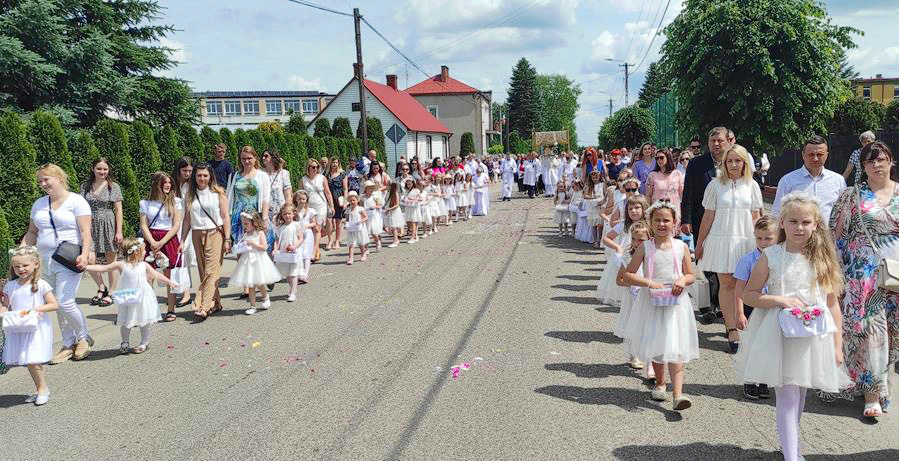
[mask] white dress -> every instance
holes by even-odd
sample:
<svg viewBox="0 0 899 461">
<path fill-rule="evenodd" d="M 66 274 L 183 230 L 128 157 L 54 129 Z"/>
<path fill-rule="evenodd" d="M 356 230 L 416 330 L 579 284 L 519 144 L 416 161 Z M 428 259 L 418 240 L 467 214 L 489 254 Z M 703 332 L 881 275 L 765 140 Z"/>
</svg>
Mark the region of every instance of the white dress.
<svg viewBox="0 0 899 461">
<path fill-rule="evenodd" d="M 803 338 L 787 338 L 783 336 L 779 321 L 780 309 L 767 309 L 757 308 L 753 312 L 742 338 L 742 344 L 735 358 L 738 382 L 762 383 L 776 387 L 794 385 L 830 392 L 836 392 L 853 385 L 844 367 L 836 367 L 833 333 Z M 782 245 L 775 245 L 765 249 L 764 253 L 768 260 L 769 274 L 767 284 L 768 294 L 779 296 L 794 296 L 810 304 L 820 306 L 825 313 L 828 330 L 835 330 L 836 326 L 829 310 L 826 306 L 826 293 L 816 290 L 812 283 L 815 272 L 808 259 L 800 254 L 788 253 Z"/>
<path fill-rule="evenodd" d="M 667 363 L 686 363 L 699 357 L 698 334 L 691 301 L 686 291 L 679 296 L 677 305 L 671 306 L 655 306 L 651 304 L 648 288 L 641 288 L 631 310 L 625 337 L 629 344 L 629 353 L 646 362 Z M 645 255 L 643 266 L 644 274 L 649 274 L 652 280 L 668 285 L 672 284 L 680 275 L 684 252 L 688 250 L 682 241 L 671 239 L 672 249 L 666 250 L 656 250 L 653 240 L 644 241 Z"/>
<path fill-rule="evenodd" d="M 278 245 L 276 250 L 280 252 L 287 252 L 287 246 L 294 243 L 302 229 L 303 223 L 296 221 L 278 227 Z M 296 263 L 289 263 L 277 262 L 276 266 L 281 274 L 285 276 L 298 276 L 303 275 L 303 264 L 301 261 Z M 305 239 L 299 248 L 295 248 L 293 252 L 302 254 L 301 258 L 305 259 L 305 252 L 306 242 Z M 306 236 L 303 232 L 304 240 Z"/>
<path fill-rule="evenodd" d="M 617 337 L 625 339 L 628 324 L 630 320 L 636 298 L 640 288 L 634 287 L 619 287 L 623 289 L 621 293 L 620 307 L 613 333 Z M 629 252 L 625 252 L 621 257 L 621 263 L 619 267 L 625 267 L 631 262 L 632 256 Z M 637 270 L 636 274 L 642 276 L 642 266 Z M 629 351 L 629 346 L 625 345 L 625 349 Z"/>
<path fill-rule="evenodd" d="M 464 208 L 470 206 L 471 204 L 468 197 L 468 185 L 465 183 L 457 183 L 456 190 L 458 197 L 457 204 L 459 208 Z"/>
<path fill-rule="evenodd" d="M 161 321 L 160 310 L 156 295 L 152 287 L 147 280 L 147 263 L 142 261 L 137 264 L 123 263 L 124 268 L 118 286 L 118 290 L 135 289 L 143 292 L 140 302 L 136 304 L 118 305 L 117 319 L 116 324 L 121 327 L 134 328 L 156 323 Z"/>
<path fill-rule="evenodd" d="M 385 212 L 384 226 L 388 228 L 401 229 L 406 226 L 406 221 L 405 217 L 403 213 L 402 206 L 398 206 L 392 209 Z"/>
<path fill-rule="evenodd" d="M 590 199 L 581 199 L 576 225 L 575 238 L 580 241 L 587 243 L 593 243 L 596 239 L 596 228 L 588 222 L 588 212 L 585 208 L 590 206 Z"/>
<path fill-rule="evenodd" d="M 423 218 L 419 201 L 421 193 L 418 189 L 412 189 L 402 199 L 403 204 L 402 207 L 402 211 L 406 222 L 415 223 L 419 223 L 423 222 Z"/>
<path fill-rule="evenodd" d="M 559 190 L 556 194 L 558 201 L 554 208 L 555 208 L 553 219 L 554 224 L 568 224 L 570 221 L 570 213 L 568 207 L 570 202 L 567 191 Z"/>
<path fill-rule="evenodd" d="M 465 183 L 467 188 L 466 191 L 466 198 L 468 202 L 468 206 L 474 206 L 475 201 L 474 196 L 475 190 L 475 186 L 474 182 Z"/>
<path fill-rule="evenodd" d="M 456 202 L 455 190 L 453 185 L 443 185 L 444 199 L 445 203 L 444 205 L 446 209 L 448 214 L 455 211 L 457 207 Z"/>
<path fill-rule="evenodd" d="M 325 192 L 327 185 L 327 181 L 323 175 L 317 174 L 314 178 L 310 180 L 307 175 L 302 177 L 302 189 L 306 191 L 309 197 L 308 206 L 315 211 L 316 215 L 323 218 L 327 216 L 327 211 L 328 207 Z"/>
<path fill-rule="evenodd" d="M 431 194 L 430 194 L 427 189 L 421 191 L 420 199 L 420 203 L 419 209 L 421 213 L 422 217 L 422 222 L 428 225 L 431 225 L 433 216 L 432 217 L 430 202 L 431 198 Z"/>
<path fill-rule="evenodd" d="M 587 223 L 592 226 L 596 226 L 603 221 L 602 220 L 600 210 L 601 206 L 605 202 L 604 197 L 604 189 L 601 184 L 594 185 L 594 191 L 593 198 L 588 198 L 584 199 L 585 208 L 587 212 Z"/>
<path fill-rule="evenodd" d="M 311 224 L 313 219 L 318 218 L 315 209 L 307 208 L 304 214 L 301 209 L 297 211 L 297 216 L 298 222 L 300 222 L 304 229 L 303 255 L 304 259 L 311 260 L 315 251 L 315 242 L 314 233 L 311 228 L 305 227 Z"/>
<path fill-rule="evenodd" d="M 383 200 L 373 195 L 364 199 L 364 206 L 368 219 L 365 225 L 370 235 L 379 236 L 384 231 L 384 222 L 381 210 Z"/>
<path fill-rule="evenodd" d="M 478 174 L 474 180 L 475 188 L 473 195 L 474 200 L 472 210 L 472 215 L 484 216 L 488 214 L 489 210 L 489 199 L 488 178 L 486 174 Z"/>
<path fill-rule="evenodd" d="M 721 183 L 719 178 L 715 178 L 706 188 L 702 204 L 706 209 L 715 211 L 714 221 L 703 244 L 703 257 L 697 264 L 700 271 L 732 274 L 740 258 L 755 248 L 752 214 L 752 210 L 762 209 L 762 197 L 758 184 L 754 181 L 729 181 L 725 184 Z"/>
<path fill-rule="evenodd" d="M 345 213 L 347 221 L 346 227 L 347 233 L 346 242 L 348 246 L 354 246 L 363 247 L 369 243 L 369 233 L 365 223 L 361 222 L 363 207 L 357 205 L 356 207 L 348 208 Z"/>
<path fill-rule="evenodd" d="M 275 264 L 272 262 L 266 251 L 253 248 L 248 245 L 249 251 L 239 255 L 239 260 L 234 271 L 229 279 L 228 286 L 234 286 L 247 287 L 271 284 L 281 280 L 282 276 Z M 258 242 L 260 233 L 251 234 L 245 233 L 241 240 L 240 244 L 247 244 L 248 240 L 253 239 Z"/>
<path fill-rule="evenodd" d="M 433 221 L 436 222 L 440 217 L 446 213 L 441 214 L 440 209 L 439 203 L 444 201 L 436 195 L 435 191 L 437 190 L 435 186 L 431 185 L 429 189 L 428 196 L 428 203 L 429 211 Z"/>
<path fill-rule="evenodd" d="M 618 271 L 621 266 L 621 254 L 608 249 L 605 251 L 608 256 L 601 278 L 597 286 L 596 295 L 597 300 L 602 304 L 613 306 L 618 306 L 626 288 L 618 286 L 616 282 Z M 615 240 L 622 248 L 626 248 L 630 243 L 630 233 L 623 231 L 624 222 L 620 222 L 611 229 L 617 233 Z"/>
<path fill-rule="evenodd" d="M 29 333 L 5 333 L 5 339 L 2 357 L 2 362 L 9 366 L 36 364 L 42 364 L 47 362 L 52 358 L 53 338 L 53 326 L 49 313 L 42 313 L 39 317 L 37 330 Z M 3 290 L 10 302 L 10 311 L 17 311 L 28 310 L 44 304 L 44 295 L 52 290 L 51 284 L 42 279 L 37 284 L 38 288 L 37 292 L 31 292 L 32 284 L 21 285 L 15 280 L 8 281 Z"/>
<path fill-rule="evenodd" d="M 570 214 L 569 223 L 576 226 L 578 219 L 578 211 L 580 207 L 582 200 L 582 192 L 578 191 L 572 190 L 571 195 L 571 199 L 569 205 L 569 210 Z"/>
<path fill-rule="evenodd" d="M 437 186 L 442 196 L 440 197 L 434 197 L 437 203 L 438 211 L 438 216 L 448 216 L 448 207 L 446 201 L 446 195 L 447 191 L 445 186 Z"/>
</svg>

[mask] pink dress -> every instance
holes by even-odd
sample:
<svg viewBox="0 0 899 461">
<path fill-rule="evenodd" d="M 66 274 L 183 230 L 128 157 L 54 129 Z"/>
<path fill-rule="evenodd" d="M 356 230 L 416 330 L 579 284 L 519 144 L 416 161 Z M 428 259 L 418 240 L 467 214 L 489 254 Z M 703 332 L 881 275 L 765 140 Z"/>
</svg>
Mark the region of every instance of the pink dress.
<svg viewBox="0 0 899 461">
<path fill-rule="evenodd" d="M 680 210 L 681 201 L 684 185 L 684 175 L 679 171 L 676 170 L 666 176 L 660 172 L 655 171 L 651 173 L 648 178 L 648 183 L 652 185 L 652 197 L 649 197 L 651 203 L 664 199 L 668 200 L 674 205 L 675 209 Z"/>
</svg>

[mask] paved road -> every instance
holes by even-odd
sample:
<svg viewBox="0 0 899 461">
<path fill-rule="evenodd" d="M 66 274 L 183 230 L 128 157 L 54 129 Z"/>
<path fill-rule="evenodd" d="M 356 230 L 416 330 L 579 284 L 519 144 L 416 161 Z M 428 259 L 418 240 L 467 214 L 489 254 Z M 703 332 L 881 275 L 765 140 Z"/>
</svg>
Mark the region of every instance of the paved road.
<svg viewBox="0 0 899 461">
<path fill-rule="evenodd" d="M 772 401 L 742 402 L 720 325 L 700 327 L 701 359 L 688 364 L 686 392 L 694 397 L 694 407 L 679 416 L 666 404 L 651 402 L 642 380 L 625 366 L 619 342 L 611 333 L 617 309 L 596 304 L 593 295 L 605 259 L 589 246 L 557 236 L 551 221 L 550 201 L 518 199 L 508 203 L 493 202 L 490 216 L 454 226 L 420 242 L 374 254 L 367 263 L 345 266 L 345 252 L 328 253 L 321 264 L 313 266 L 313 282 L 302 289 L 299 303 L 285 304 L 283 285 L 279 286 L 273 309 L 251 317 L 243 315 L 245 304 L 229 298 L 224 312 L 198 325 L 185 318 L 156 327 L 150 351 L 140 356 L 117 356 L 118 334 L 112 309 L 89 308 L 87 313 L 98 350 L 87 361 L 50 367 L 51 402 L 41 409 L 21 403 L 33 386 L 22 368 L 1 377 L 0 414 L 7 429 L 2 450 L 4 459 L 573 459 L 778 459 Z M 899 459 L 896 415 L 871 425 L 860 422 L 860 403 L 822 404 L 810 397 L 801 433 L 808 460 Z M 471 365 L 454 380 L 450 368 L 465 361 Z M 90 296 L 94 285 L 86 280 L 81 295 Z"/>
</svg>

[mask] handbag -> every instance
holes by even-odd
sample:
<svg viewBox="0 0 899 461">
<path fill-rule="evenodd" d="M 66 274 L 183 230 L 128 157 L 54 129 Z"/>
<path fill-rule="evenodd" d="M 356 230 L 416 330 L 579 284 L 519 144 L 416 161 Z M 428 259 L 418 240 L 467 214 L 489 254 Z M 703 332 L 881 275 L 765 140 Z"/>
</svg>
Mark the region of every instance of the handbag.
<svg viewBox="0 0 899 461">
<path fill-rule="evenodd" d="M 835 332 L 835 327 L 827 323 L 825 309 L 818 306 L 807 306 L 805 307 L 782 308 L 778 316 L 779 323 L 784 337 L 791 338 L 800 338 L 817 336 Z M 786 252 L 784 248 L 781 260 L 781 273 L 780 278 L 782 291 L 784 286 L 784 273 L 786 269 Z M 815 295 L 819 294 L 817 282 L 814 289 Z"/>
<path fill-rule="evenodd" d="M 175 267 L 171 269 L 170 278 L 177 286 L 171 289 L 172 293 L 183 294 L 185 289 L 191 287 L 190 270 L 190 266 L 185 267 Z M 180 255 L 176 259 L 175 265 L 177 265 L 178 261 L 182 261 L 182 266 L 184 266 L 182 255 Z"/>
<path fill-rule="evenodd" d="M 276 263 L 295 264 L 299 264 L 301 261 L 303 256 L 301 252 L 291 252 L 273 251 L 273 258 Z"/>
<path fill-rule="evenodd" d="M 59 242 L 58 234 L 53 217 L 52 206 L 51 200 L 48 195 L 48 212 L 51 225 L 53 227 L 54 235 L 58 245 L 51 258 L 73 272 L 81 273 L 84 269 L 79 269 L 76 265 L 77 258 L 81 255 L 82 250 L 81 246 L 68 241 Z"/>
<path fill-rule="evenodd" d="M 653 306 L 660 307 L 670 307 L 678 305 L 681 296 L 685 295 L 686 289 L 679 295 L 674 295 L 672 291 L 672 285 L 667 284 L 662 288 L 649 288 L 650 302 Z M 646 253 L 646 275 L 648 279 L 652 280 L 654 269 L 654 257 L 657 250 L 654 243 L 650 240 L 648 243 L 648 249 Z M 683 248 L 675 245 L 675 239 L 671 239 L 672 253 L 674 259 L 675 277 L 679 278 L 683 275 L 681 266 L 684 254 L 678 250 Z"/>
<path fill-rule="evenodd" d="M 882 257 L 877 268 L 878 273 L 877 282 L 877 287 L 881 289 L 895 293 L 899 293 L 899 260 Z M 861 225 L 874 251 L 875 254 L 884 254 L 877 247 L 866 225 L 862 220 Z M 858 196 L 860 220 L 863 214 L 861 207 L 861 197 L 860 190 L 856 187 Z"/>
<path fill-rule="evenodd" d="M 143 291 L 135 288 L 128 288 L 113 291 L 111 294 L 114 302 L 119 305 L 134 305 L 142 302 L 143 295 Z"/>
<path fill-rule="evenodd" d="M 36 301 L 32 295 L 32 309 L 28 310 L 25 315 L 21 315 L 21 311 L 8 311 L 3 314 L 2 323 L 2 329 L 7 333 L 31 333 L 36 331 L 38 327 L 38 323 L 41 313 L 33 310 Z"/>
</svg>

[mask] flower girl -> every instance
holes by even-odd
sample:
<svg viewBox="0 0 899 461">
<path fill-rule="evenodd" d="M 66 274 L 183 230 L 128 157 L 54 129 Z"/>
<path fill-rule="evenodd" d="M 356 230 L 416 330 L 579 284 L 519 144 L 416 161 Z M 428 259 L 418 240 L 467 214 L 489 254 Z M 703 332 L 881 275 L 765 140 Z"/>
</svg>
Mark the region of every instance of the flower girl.
<svg viewBox="0 0 899 461">
<path fill-rule="evenodd" d="M 272 305 L 267 290 L 267 285 L 281 280 L 281 274 L 267 253 L 267 240 L 262 225 L 262 219 L 258 212 L 241 212 L 240 217 L 244 231 L 242 238 L 232 250 L 239 258 L 237 265 L 228 282 L 229 286 L 239 286 L 248 289 L 248 300 L 251 307 L 244 312 L 248 315 L 257 314 L 256 301 L 256 290 L 260 291 L 263 297 L 262 308 L 267 309 Z"/>
</svg>

